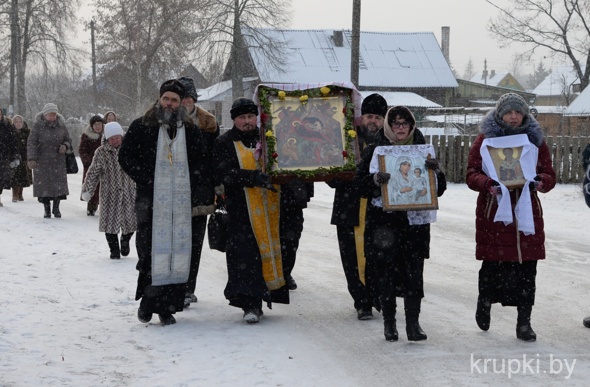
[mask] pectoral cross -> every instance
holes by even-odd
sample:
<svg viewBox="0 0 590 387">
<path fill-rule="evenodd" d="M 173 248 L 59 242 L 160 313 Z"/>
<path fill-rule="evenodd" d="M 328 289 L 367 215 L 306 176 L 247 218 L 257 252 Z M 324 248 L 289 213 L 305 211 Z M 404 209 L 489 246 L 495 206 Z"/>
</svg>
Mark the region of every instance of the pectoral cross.
<svg viewBox="0 0 590 387">
<path fill-rule="evenodd" d="M 171 151 L 171 149 L 168 154 L 168 158 L 171 166 L 173 165 L 173 155 Z"/>
</svg>

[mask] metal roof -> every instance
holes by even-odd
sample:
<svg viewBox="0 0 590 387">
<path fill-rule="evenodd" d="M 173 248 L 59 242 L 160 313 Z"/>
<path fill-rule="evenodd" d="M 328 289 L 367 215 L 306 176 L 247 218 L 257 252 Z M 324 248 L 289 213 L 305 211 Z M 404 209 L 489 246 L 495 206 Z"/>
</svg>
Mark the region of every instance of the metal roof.
<svg viewBox="0 0 590 387">
<path fill-rule="evenodd" d="M 442 106 L 434 102 L 422 97 L 417 94 L 409 92 L 393 92 L 371 91 L 360 91 L 361 96 L 362 94 L 363 99 L 372 94 L 377 93 L 384 97 L 386 101 L 388 106 L 397 106 L 401 105 L 406 106 L 412 108 L 438 108 Z"/>
<path fill-rule="evenodd" d="M 579 82 L 576 72 L 572 66 L 561 66 L 554 69 L 532 92 L 538 96 L 557 96 L 562 95 L 565 85 L 569 87 L 573 84 Z M 582 71 L 585 71 L 585 66 L 582 66 Z"/>
<path fill-rule="evenodd" d="M 590 87 L 586 87 L 574 101 L 565 109 L 564 114 L 566 116 L 590 116 Z"/>
<path fill-rule="evenodd" d="M 371 32 L 360 32 L 360 55 L 359 88 L 456 88 L 458 84 L 449 66 L 433 33 L 429 32 L 401 33 Z M 264 52 L 266 48 L 258 46 L 244 33 L 254 65 L 258 71 L 261 83 L 297 83 L 342 82 L 350 80 L 351 30 L 342 30 L 343 42 L 341 47 L 335 46 L 334 30 L 268 30 L 264 33 L 284 42 L 288 49 L 286 66 L 280 71 L 268 65 Z"/>
</svg>

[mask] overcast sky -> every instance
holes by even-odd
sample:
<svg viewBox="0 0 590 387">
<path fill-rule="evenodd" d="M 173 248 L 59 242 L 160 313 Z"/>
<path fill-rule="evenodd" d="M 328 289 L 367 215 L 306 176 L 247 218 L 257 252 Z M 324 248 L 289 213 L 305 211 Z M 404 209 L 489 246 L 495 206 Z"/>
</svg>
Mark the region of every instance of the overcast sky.
<svg viewBox="0 0 590 387">
<path fill-rule="evenodd" d="M 492 38 L 486 28 L 490 19 L 497 16 L 499 11 L 484 0 L 362 0 L 361 13 L 361 30 L 366 31 L 393 32 L 433 32 L 440 44 L 441 26 L 450 26 L 450 54 L 452 65 L 461 76 L 470 58 L 473 62 L 475 71 L 483 71 L 483 62 L 487 58 L 488 70 L 509 71 L 514 51 L 524 51 L 524 47 L 514 45 L 507 49 L 499 48 L 498 42 Z M 291 0 L 293 12 L 293 22 L 289 29 L 352 29 L 352 8 L 353 0 L 341 0 L 337 2 L 325 0 Z M 543 59 L 546 68 L 550 68 L 552 63 L 551 58 Z M 496 0 L 497 4 L 508 4 L 512 0 Z M 542 59 L 539 55 L 536 60 Z M 527 73 L 531 70 L 525 69 Z"/>
</svg>

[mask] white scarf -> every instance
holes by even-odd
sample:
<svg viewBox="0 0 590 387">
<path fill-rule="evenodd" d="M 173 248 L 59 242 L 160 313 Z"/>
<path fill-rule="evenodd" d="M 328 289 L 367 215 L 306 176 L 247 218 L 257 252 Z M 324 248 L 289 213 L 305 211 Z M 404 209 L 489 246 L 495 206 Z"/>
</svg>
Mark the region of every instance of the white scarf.
<svg viewBox="0 0 590 387">
<path fill-rule="evenodd" d="M 516 204 L 514 211 L 518 224 L 518 230 L 523 232 L 526 235 L 534 235 L 535 233 L 530 192 L 529 187 L 529 183 L 534 181 L 538 156 L 538 148 L 531 143 L 526 134 L 514 135 L 484 139 L 480 149 L 483 171 L 492 179 L 500 183 L 502 194 L 498 195 L 498 208 L 494 221 L 498 222 L 500 221 L 507 225 L 513 222 L 511 199 L 508 188 L 501 183 L 487 146 L 495 148 L 523 147 L 519 160 L 526 182 L 523 187 L 521 195 Z"/>
<path fill-rule="evenodd" d="M 190 267 L 192 240 L 191 217 L 191 195 L 185 131 L 183 124 L 179 120 L 176 136 L 172 141 L 169 136 L 166 127 L 161 125 L 158 138 L 154 183 L 152 235 L 152 286 L 173 284 L 187 283 Z"/>
</svg>

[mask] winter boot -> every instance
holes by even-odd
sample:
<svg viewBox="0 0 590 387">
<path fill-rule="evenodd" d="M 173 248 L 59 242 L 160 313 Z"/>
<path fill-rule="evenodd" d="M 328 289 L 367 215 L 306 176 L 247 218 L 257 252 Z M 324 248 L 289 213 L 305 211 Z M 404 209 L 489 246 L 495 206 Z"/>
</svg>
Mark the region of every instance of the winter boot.
<svg viewBox="0 0 590 387">
<path fill-rule="evenodd" d="M 58 199 L 54 199 L 53 204 L 53 208 L 52 212 L 55 218 L 61 218 L 61 214 L 59 208 L 60 200 Z"/>
<path fill-rule="evenodd" d="M 518 339 L 529 342 L 536 341 L 536 334 L 533 330 L 530 323 L 530 319 L 532 311 L 532 306 L 521 306 L 517 306 L 518 315 L 517 320 L 516 335 Z"/>
<path fill-rule="evenodd" d="M 421 298 L 413 296 L 414 297 L 407 297 L 404 299 L 406 320 L 406 329 L 407 337 L 409 341 L 417 341 L 426 340 L 427 336 L 420 326 L 419 323 L 419 318 L 421 303 Z"/>
<path fill-rule="evenodd" d="M 51 205 L 49 201 L 43 203 L 44 207 L 44 218 L 51 218 Z"/>
<path fill-rule="evenodd" d="M 590 316 L 583 319 L 583 324 L 586 328 L 590 328 Z"/>
<path fill-rule="evenodd" d="M 394 319 L 387 319 L 389 320 L 384 320 L 384 334 L 386 341 L 398 341 L 399 336 L 396 327 L 396 320 Z"/>
<path fill-rule="evenodd" d="M 138 320 L 143 323 L 148 323 L 152 318 L 152 313 L 150 313 L 144 312 L 140 307 L 138 310 L 137 317 L 138 315 Z"/>
<path fill-rule="evenodd" d="M 121 253 L 119 245 L 119 240 L 117 234 L 105 233 L 105 236 L 107 240 L 110 250 L 110 258 L 113 259 L 120 259 L 120 253 Z"/>
<path fill-rule="evenodd" d="M 127 234 L 122 234 L 120 240 L 120 251 L 122 256 L 128 256 L 130 252 L 130 240 L 133 234 L 134 233 L 131 233 Z"/>
<path fill-rule="evenodd" d="M 159 314 L 159 318 L 161 322 L 161 324 L 165 326 L 168 325 L 172 325 L 176 323 L 175 317 L 171 314 L 167 314 Z"/>
<path fill-rule="evenodd" d="M 23 194 L 23 187 L 21 187 L 23 186 L 19 187 L 19 191 L 18 200 L 20 201 L 24 201 Z"/>
<path fill-rule="evenodd" d="M 19 200 L 19 188 L 22 189 L 22 188 L 17 186 L 13 186 L 12 189 L 12 202 L 18 202 Z"/>
<path fill-rule="evenodd" d="M 478 326 L 481 330 L 486 331 L 490 328 L 491 312 L 491 302 L 483 299 L 480 295 L 478 298 L 476 313 L 475 318 Z"/>
</svg>

